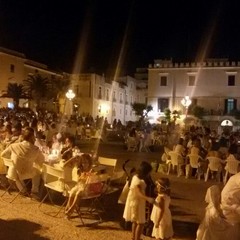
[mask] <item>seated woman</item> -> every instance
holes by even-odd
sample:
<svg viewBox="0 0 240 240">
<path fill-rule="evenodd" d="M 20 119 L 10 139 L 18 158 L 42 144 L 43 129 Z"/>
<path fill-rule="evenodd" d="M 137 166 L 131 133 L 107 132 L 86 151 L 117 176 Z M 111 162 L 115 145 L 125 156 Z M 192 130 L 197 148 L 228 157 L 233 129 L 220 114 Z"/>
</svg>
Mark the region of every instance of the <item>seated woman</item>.
<svg viewBox="0 0 240 240">
<path fill-rule="evenodd" d="M 84 195 L 84 192 L 86 188 L 86 183 L 89 177 L 89 176 L 93 175 L 92 170 L 92 157 L 88 154 L 83 154 L 80 156 L 76 156 L 70 159 L 66 162 L 65 161 L 64 167 L 68 165 L 77 166 L 78 170 L 78 177 L 79 175 L 78 181 L 75 187 L 73 187 L 70 191 L 68 201 L 65 209 L 65 213 L 69 218 L 73 212 L 79 198 Z"/>
<path fill-rule="evenodd" d="M 75 140 L 73 136 L 69 136 L 67 137 L 66 138 L 64 144 L 64 145 L 61 151 L 62 159 L 66 160 L 70 159 L 73 155 L 72 151 L 73 152 L 74 145 L 75 147 L 74 140 Z"/>
<path fill-rule="evenodd" d="M 178 153 L 182 156 L 185 157 L 186 155 L 186 149 L 184 145 L 184 140 L 183 138 L 179 138 L 178 143 L 174 146 L 173 151 L 177 152 Z"/>
</svg>

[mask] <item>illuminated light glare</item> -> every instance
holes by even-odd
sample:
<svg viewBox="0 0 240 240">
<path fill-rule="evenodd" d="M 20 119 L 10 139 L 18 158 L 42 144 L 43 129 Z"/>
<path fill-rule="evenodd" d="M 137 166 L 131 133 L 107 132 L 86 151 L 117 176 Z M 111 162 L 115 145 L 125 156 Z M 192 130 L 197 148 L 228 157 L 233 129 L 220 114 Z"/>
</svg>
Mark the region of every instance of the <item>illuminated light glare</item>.
<svg viewBox="0 0 240 240">
<path fill-rule="evenodd" d="M 72 100 L 75 96 L 75 92 L 74 94 L 73 90 L 69 89 L 67 93 L 66 92 L 66 97 L 70 100 Z"/>
<path fill-rule="evenodd" d="M 181 103 L 185 108 L 186 109 L 185 116 L 187 118 L 188 111 L 188 107 L 190 106 L 192 102 L 189 96 L 185 96 L 181 101 Z"/>
</svg>

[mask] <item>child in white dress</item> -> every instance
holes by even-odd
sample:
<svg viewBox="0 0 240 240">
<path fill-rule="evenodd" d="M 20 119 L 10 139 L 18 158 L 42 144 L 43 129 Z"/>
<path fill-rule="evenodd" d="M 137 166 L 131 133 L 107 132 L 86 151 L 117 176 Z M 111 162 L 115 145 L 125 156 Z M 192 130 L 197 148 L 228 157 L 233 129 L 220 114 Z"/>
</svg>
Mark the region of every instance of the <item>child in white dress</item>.
<svg viewBox="0 0 240 240">
<path fill-rule="evenodd" d="M 168 240 L 172 238 L 173 234 L 172 220 L 172 216 L 169 208 L 170 202 L 170 182 L 168 178 L 161 178 L 156 181 L 156 183 L 158 194 L 158 195 L 155 200 L 157 204 L 153 206 L 152 212 L 151 215 L 151 220 L 153 221 L 154 225 L 152 233 L 152 237 L 155 237 L 155 239 L 160 240 Z"/>
<path fill-rule="evenodd" d="M 123 217 L 124 218 L 126 222 L 132 222 L 132 240 L 140 240 L 143 232 L 144 225 L 146 221 L 146 201 L 147 201 L 152 204 L 154 203 L 154 199 L 150 197 L 146 196 L 145 190 L 147 185 L 146 182 L 147 176 L 148 178 L 152 170 L 151 166 L 148 162 L 144 161 L 140 164 L 140 165 L 138 169 L 132 179 L 130 184 L 129 191 L 126 202 L 124 210 Z"/>
</svg>

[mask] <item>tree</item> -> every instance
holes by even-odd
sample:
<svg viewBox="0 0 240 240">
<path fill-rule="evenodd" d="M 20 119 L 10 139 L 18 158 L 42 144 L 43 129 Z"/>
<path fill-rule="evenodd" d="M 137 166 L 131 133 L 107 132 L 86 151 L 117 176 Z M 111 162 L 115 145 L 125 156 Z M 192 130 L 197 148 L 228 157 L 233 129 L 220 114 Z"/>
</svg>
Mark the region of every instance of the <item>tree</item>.
<svg viewBox="0 0 240 240">
<path fill-rule="evenodd" d="M 135 112 L 136 115 L 141 117 L 142 118 L 146 117 L 149 112 L 152 111 L 153 107 L 152 109 L 152 106 L 144 104 L 145 103 L 134 103 L 130 105 L 132 106 L 132 108 Z"/>
<path fill-rule="evenodd" d="M 171 110 L 168 108 L 164 109 L 164 111 L 165 117 L 167 122 L 170 123 L 171 119 Z"/>
<path fill-rule="evenodd" d="M 177 119 L 180 119 L 181 112 L 176 110 L 173 110 L 172 114 L 173 122 L 175 123 Z"/>
<path fill-rule="evenodd" d="M 202 119 L 202 118 L 204 115 L 204 108 L 200 106 L 196 106 L 198 105 L 194 106 L 191 110 L 192 114 L 196 117 L 200 119 Z"/>
<path fill-rule="evenodd" d="M 14 109 L 17 109 L 19 106 L 19 102 L 21 98 L 27 98 L 27 95 L 25 93 L 24 88 L 22 84 L 13 83 L 9 83 L 7 87 L 7 93 L 2 95 L 2 97 L 6 97 L 14 99 L 13 100 Z"/>
<path fill-rule="evenodd" d="M 45 78 L 40 75 L 41 74 L 38 74 L 34 75 L 29 75 L 27 79 L 25 80 L 24 81 L 24 88 L 27 93 L 31 99 L 32 98 L 35 102 L 36 104 L 36 108 L 38 109 L 40 105 L 40 103 L 42 99 L 46 99 L 48 95 L 48 88 L 49 82 L 48 78 Z"/>
<path fill-rule="evenodd" d="M 54 100 L 55 101 L 59 101 L 59 99 L 62 95 L 66 93 L 68 88 L 69 88 L 70 83 L 70 79 L 68 78 L 56 78 L 52 79 L 50 83 L 49 82 L 51 92 L 49 92 L 50 98 Z"/>
</svg>

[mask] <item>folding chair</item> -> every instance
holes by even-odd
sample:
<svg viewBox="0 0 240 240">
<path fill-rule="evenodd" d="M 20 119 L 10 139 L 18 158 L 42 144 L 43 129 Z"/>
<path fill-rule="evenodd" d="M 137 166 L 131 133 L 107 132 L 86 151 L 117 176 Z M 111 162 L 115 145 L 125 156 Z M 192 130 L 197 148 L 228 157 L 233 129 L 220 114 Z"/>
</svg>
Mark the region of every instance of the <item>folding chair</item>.
<svg viewBox="0 0 240 240">
<path fill-rule="evenodd" d="M 24 187 L 23 185 L 21 190 L 19 190 L 15 184 L 14 185 L 15 180 L 10 178 L 7 174 L 6 176 L 8 178 L 9 184 L 9 185 L 5 190 L 1 196 L 2 197 L 7 193 L 11 195 L 11 193 L 10 188 L 11 190 L 14 186 L 14 190 L 15 188 L 17 192 L 16 194 L 10 201 L 11 204 L 16 198 L 22 194 L 22 189 L 23 191 Z M 2 159 L 7 169 L 11 168 L 14 169 L 15 165 L 13 161 L 11 159 L 3 158 Z M 28 178 L 20 178 L 19 184 L 20 182 L 24 180 L 26 180 L 26 186 L 31 183 L 31 176 L 26 177 Z M 27 191 L 25 195 L 31 198 L 31 196 Z M 19 178 L 18 174 L 17 177 Z M 16 172 L 15 172 L 16 174 L 18 173 Z"/>
<path fill-rule="evenodd" d="M 103 196 L 107 193 L 109 185 L 110 178 L 108 174 L 100 174 L 102 175 L 97 175 L 99 180 L 95 182 L 87 182 L 86 185 L 85 190 L 87 194 L 83 196 L 80 197 L 79 200 L 78 204 L 75 206 L 75 210 L 83 225 L 85 225 L 84 218 L 93 219 L 97 219 L 98 222 L 102 222 L 101 212 L 105 211 L 102 201 Z M 83 205 L 83 202 L 88 203 L 88 205 Z"/>
<path fill-rule="evenodd" d="M 67 200 L 65 197 L 65 199 L 61 205 L 54 203 L 51 191 L 54 191 L 63 195 L 67 191 L 66 186 L 66 174 L 64 170 L 64 169 L 59 168 L 46 164 L 44 164 L 42 169 L 44 185 L 47 192 L 45 196 L 43 198 L 39 205 L 39 209 L 48 197 L 48 200 L 49 198 L 51 204 L 59 209 L 55 214 L 45 213 L 54 217 L 55 217 L 60 213 L 64 206 Z"/>
<path fill-rule="evenodd" d="M 122 171 L 116 171 L 117 159 L 113 158 L 101 157 L 100 155 L 98 158 L 98 163 L 102 166 L 106 167 L 105 172 L 109 174 L 111 181 L 118 181 L 122 179 L 125 173 L 122 169 Z"/>
<path fill-rule="evenodd" d="M 98 159 L 98 163 L 101 165 L 106 167 L 106 172 L 107 170 L 110 175 L 115 171 L 115 170 L 117 162 L 117 159 L 104 157 L 99 156 Z"/>
</svg>

